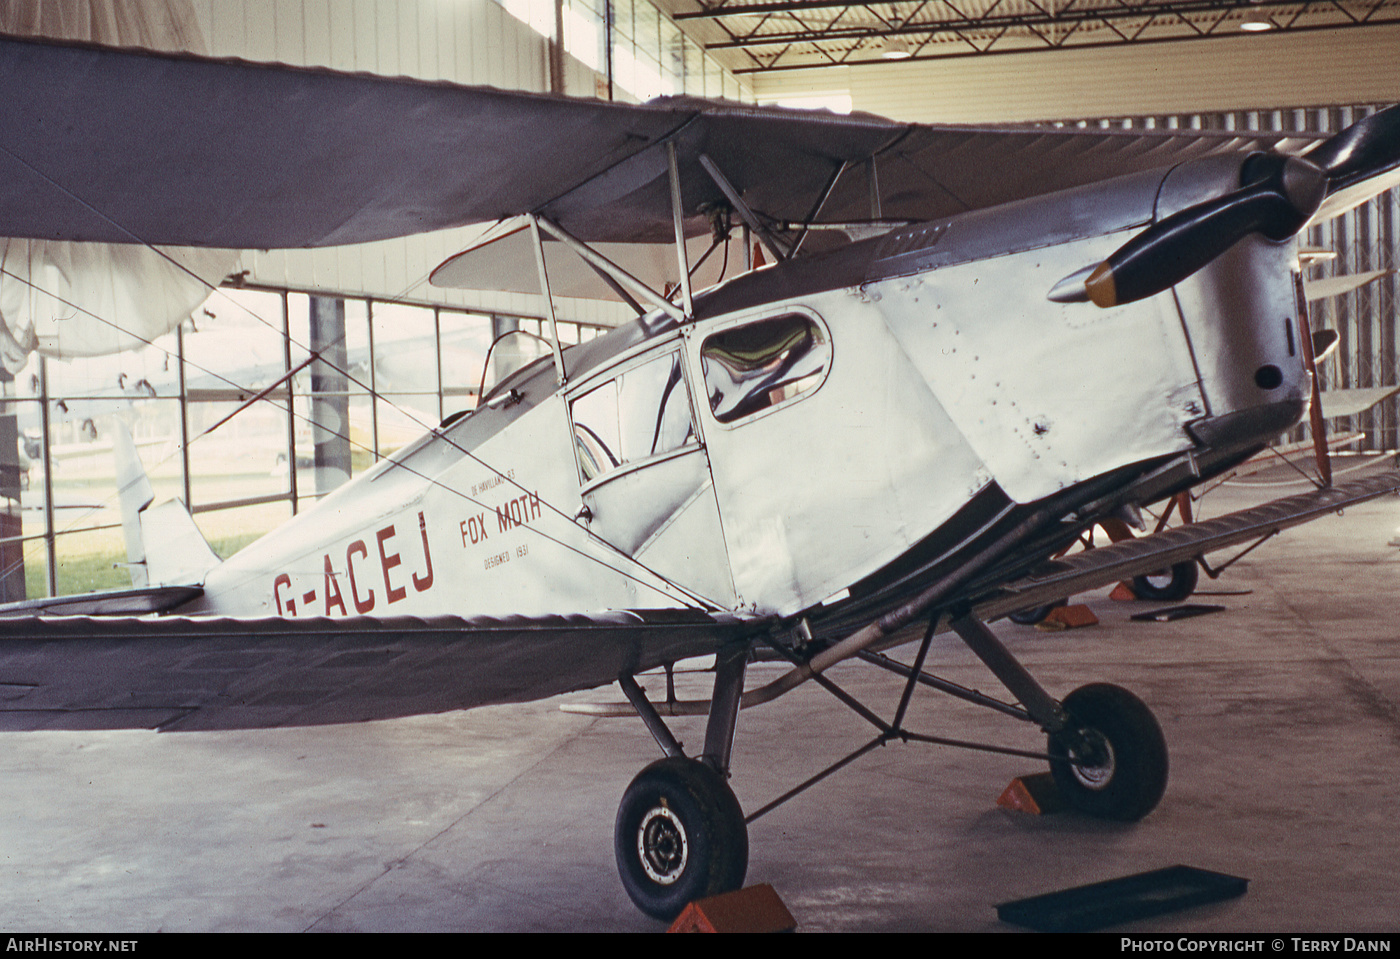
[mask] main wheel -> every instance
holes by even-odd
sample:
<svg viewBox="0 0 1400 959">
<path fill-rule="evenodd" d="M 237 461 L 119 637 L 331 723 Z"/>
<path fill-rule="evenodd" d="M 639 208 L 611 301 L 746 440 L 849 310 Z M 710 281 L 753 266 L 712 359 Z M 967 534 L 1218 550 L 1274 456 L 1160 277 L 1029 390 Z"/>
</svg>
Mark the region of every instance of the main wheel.
<svg viewBox="0 0 1400 959">
<path fill-rule="evenodd" d="M 725 781 L 707 765 L 682 757 L 669 757 L 644 768 L 627 788 L 616 816 L 615 853 L 622 882 L 630 898 L 644 912 L 658 919 L 671 920 L 691 901 L 740 888 L 746 872 L 748 854 L 747 831 L 740 805 Z"/>
<path fill-rule="evenodd" d="M 1156 807 L 1165 792 L 1169 767 L 1166 743 L 1158 723 L 1146 705 L 1129 691 L 1110 684 L 1092 684 L 1073 691 L 1061 704 L 1069 719 L 1068 732 L 1078 734 L 1080 746 L 1072 750 L 1062 736 L 1050 735 L 1051 772 L 1062 796 L 1077 810 L 1099 818 L 1136 822 Z"/>
<path fill-rule="evenodd" d="M 1178 601 L 1186 599 L 1194 592 L 1198 584 L 1199 568 L 1195 561 L 1187 561 L 1173 565 L 1170 569 L 1133 578 L 1132 585 L 1134 594 L 1140 599 L 1152 601 Z"/>
</svg>

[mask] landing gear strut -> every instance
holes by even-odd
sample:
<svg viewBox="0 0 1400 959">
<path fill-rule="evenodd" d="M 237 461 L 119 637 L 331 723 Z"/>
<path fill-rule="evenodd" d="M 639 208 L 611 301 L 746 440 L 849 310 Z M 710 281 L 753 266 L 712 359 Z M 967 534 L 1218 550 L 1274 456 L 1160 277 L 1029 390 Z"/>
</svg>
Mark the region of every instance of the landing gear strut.
<svg viewBox="0 0 1400 959">
<path fill-rule="evenodd" d="M 726 781 L 748 650 L 746 643 L 722 651 L 717 659 L 714 695 L 711 699 L 704 751 L 699 759 L 688 759 L 658 713 L 629 674 L 620 678 L 620 686 L 667 756 L 643 770 L 626 790 L 616 819 L 615 852 L 624 888 L 637 906 L 654 918 L 671 919 L 692 900 L 740 888 L 747 868 L 747 825 L 875 748 L 897 741 L 939 744 L 1048 761 L 1059 789 L 1074 810 L 1100 818 L 1132 822 L 1147 815 L 1162 799 L 1168 778 L 1168 756 L 1163 734 L 1151 712 L 1137 697 L 1120 687 L 1097 683 L 1078 689 L 1060 702 L 1049 694 L 981 620 L 965 610 L 947 623 L 1016 699 L 1007 703 L 924 671 L 924 662 L 941 619 L 933 616 L 912 665 L 907 666 L 871 650 L 857 650 L 857 657 L 905 677 L 905 687 L 891 721 L 886 721 L 789 649 L 771 638 L 766 641 L 878 730 L 869 742 L 746 817 Z M 1046 751 L 1017 749 L 915 733 L 903 726 L 907 708 L 918 684 L 1038 726 L 1049 737 Z"/>
<path fill-rule="evenodd" d="M 1099 818 L 1133 822 L 1146 816 L 1160 801 L 1166 789 L 1169 761 L 1164 735 L 1148 707 L 1131 692 L 1111 684 L 1093 684 L 1077 689 L 1057 704 L 981 622 L 967 616 L 951 623 L 953 628 L 1023 705 L 1027 716 L 1047 732 L 1052 775 L 1062 795 L 1075 810 Z"/>
<path fill-rule="evenodd" d="M 667 756 L 642 770 L 627 788 L 616 816 L 614 847 L 620 876 L 627 894 L 642 911 L 657 919 L 671 920 L 692 900 L 741 888 L 748 862 L 747 826 L 740 805 L 726 781 L 748 653 L 747 642 L 721 651 L 717 658 L 714 694 L 711 701 L 704 752 L 699 759 L 689 759 L 631 677 L 623 677 L 622 688 Z"/>
</svg>

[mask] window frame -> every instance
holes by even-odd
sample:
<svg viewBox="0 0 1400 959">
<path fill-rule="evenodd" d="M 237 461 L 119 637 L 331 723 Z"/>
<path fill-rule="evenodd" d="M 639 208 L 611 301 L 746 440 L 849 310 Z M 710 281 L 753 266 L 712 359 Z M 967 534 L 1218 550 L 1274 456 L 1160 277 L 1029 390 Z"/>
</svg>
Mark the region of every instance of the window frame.
<svg viewBox="0 0 1400 959">
<path fill-rule="evenodd" d="M 683 342 L 679 335 L 671 335 L 661 343 L 647 343 L 644 350 L 624 357 L 614 364 L 590 373 L 576 384 L 570 384 L 564 398 L 571 448 L 582 495 L 614 480 L 642 469 L 705 449 Z M 577 439 L 578 426 L 574 417 L 574 403 L 608 384 L 616 385 L 622 376 L 668 355 L 675 357 L 681 372 L 680 387 L 685 395 L 684 400 L 692 428 L 688 440 L 679 446 L 635 460 L 628 460 L 591 478 L 585 477 Z M 614 393 L 618 400 L 620 410 L 620 394 Z"/>
<path fill-rule="evenodd" d="M 693 352 L 694 374 L 704 384 L 704 352 L 706 344 L 714 337 L 741 327 L 789 316 L 799 316 L 809 321 L 821 334 L 827 347 L 827 361 L 821 373 L 821 378 L 809 389 L 761 409 L 729 421 L 720 420 L 709 401 L 708 385 L 703 386 L 702 395 L 697 394 L 695 404 L 706 409 L 710 415 L 706 424 L 729 430 L 741 427 L 779 411 L 788 409 L 816 394 L 830 377 L 835 358 L 834 342 L 829 327 L 819 314 L 805 305 L 784 305 L 766 308 L 762 311 L 727 320 L 708 329 L 698 338 Z"/>
</svg>

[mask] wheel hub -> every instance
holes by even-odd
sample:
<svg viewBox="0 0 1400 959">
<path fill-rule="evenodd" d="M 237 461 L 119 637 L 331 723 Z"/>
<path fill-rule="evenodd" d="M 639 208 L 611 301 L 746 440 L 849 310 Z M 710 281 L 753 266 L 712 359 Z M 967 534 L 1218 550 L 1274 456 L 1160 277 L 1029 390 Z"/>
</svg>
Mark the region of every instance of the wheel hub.
<svg viewBox="0 0 1400 959">
<path fill-rule="evenodd" d="M 1094 730 L 1085 730 L 1083 734 L 1085 748 L 1075 751 L 1072 771 L 1075 778 L 1085 787 L 1092 790 L 1100 790 L 1105 788 L 1113 778 L 1115 766 L 1115 756 L 1111 743 L 1101 734 Z"/>
<path fill-rule="evenodd" d="M 679 880 L 684 873 L 689 853 L 687 836 L 684 826 L 674 812 L 663 804 L 649 810 L 642 819 L 637 834 L 637 849 L 642 868 L 651 880 L 661 885 L 670 885 Z"/>
</svg>

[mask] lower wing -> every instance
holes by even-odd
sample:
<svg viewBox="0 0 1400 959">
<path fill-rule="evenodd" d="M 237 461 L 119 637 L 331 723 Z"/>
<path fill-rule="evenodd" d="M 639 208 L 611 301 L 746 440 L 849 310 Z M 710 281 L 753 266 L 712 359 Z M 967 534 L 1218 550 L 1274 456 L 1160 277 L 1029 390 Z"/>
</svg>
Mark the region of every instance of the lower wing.
<svg viewBox="0 0 1400 959">
<path fill-rule="evenodd" d="M 765 622 L 679 610 L 638 610 L 563 617 L 342 619 L 145 617 L 33 617 L 0 619 L 0 730 L 150 728 L 165 731 L 262 728 L 356 722 L 530 700 L 611 682 L 622 674 L 709 652 L 764 627 Z"/>
<path fill-rule="evenodd" d="M 1020 610 L 1062 599 L 1067 595 L 1158 571 L 1214 551 L 1244 544 L 1400 489 L 1400 471 L 1388 471 L 1381 474 L 1276 500 L 1216 518 L 1048 561 L 1032 574 L 983 593 L 972 601 L 977 617 L 987 621 Z"/>
</svg>

